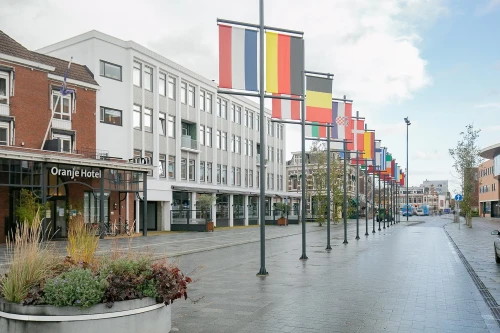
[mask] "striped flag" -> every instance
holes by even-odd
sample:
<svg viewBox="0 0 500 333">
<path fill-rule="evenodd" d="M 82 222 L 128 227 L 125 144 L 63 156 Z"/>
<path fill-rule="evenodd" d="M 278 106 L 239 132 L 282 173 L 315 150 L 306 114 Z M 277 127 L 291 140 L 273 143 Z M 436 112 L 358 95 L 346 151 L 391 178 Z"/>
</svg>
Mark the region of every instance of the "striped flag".
<svg viewBox="0 0 500 333">
<path fill-rule="evenodd" d="M 327 127 L 323 126 L 320 126 L 319 123 L 316 125 L 305 125 L 305 131 L 306 137 L 313 138 L 326 138 L 327 136 Z"/>
<path fill-rule="evenodd" d="M 352 142 L 348 142 L 347 145 L 347 149 L 354 152 L 357 151 L 363 151 L 364 149 L 364 120 L 360 119 L 354 119 L 353 122 L 353 127 L 351 132 L 352 138 Z"/>
<path fill-rule="evenodd" d="M 272 118 L 285 119 L 297 120 L 301 120 L 300 111 L 300 101 L 296 100 L 290 100 L 274 98 L 272 100 Z M 293 97 L 300 97 L 295 95 L 282 95 L 280 96 Z M 275 96 L 280 94 L 272 94 Z"/>
<path fill-rule="evenodd" d="M 391 174 L 392 170 L 392 156 L 391 154 L 387 152 L 386 154 L 385 163 L 385 170 L 384 174 L 389 175 Z"/>
<path fill-rule="evenodd" d="M 364 134 L 364 151 L 363 158 L 369 160 L 367 165 L 370 165 L 374 163 L 375 157 L 375 133 L 373 132 L 365 131 Z"/>
<path fill-rule="evenodd" d="M 219 25 L 219 87 L 223 88 L 244 90 L 251 91 L 258 91 L 257 76 L 258 67 L 257 66 L 257 31 L 231 26 L 223 25 Z"/>
<path fill-rule="evenodd" d="M 383 148 L 381 148 L 381 143 L 380 141 L 376 141 L 375 144 L 375 162 L 376 170 L 381 170 L 382 163 L 383 157 Z M 385 162 L 385 159 L 384 160 Z"/>
<path fill-rule="evenodd" d="M 332 138 L 344 140 L 348 140 L 352 139 L 352 129 L 353 125 L 352 120 L 352 103 L 336 102 L 332 102 L 332 112 L 333 122 L 336 126 L 332 128 Z"/>
<path fill-rule="evenodd" d="M 306 76 L 306 120 L 308 121 L 332 124 L 333 123 L 332 108 L 332 86 L 333 80 L 329 78 L 324 78 L 312 76 Z"/>
<path fill-rule="evenodd" d="M 303 39 L 273 32 L 266 32 L 266 92 L 272 93 L 298 95 L 302 95 L 302 75 L 304 52 L 304 46 Z"/>
</svg>

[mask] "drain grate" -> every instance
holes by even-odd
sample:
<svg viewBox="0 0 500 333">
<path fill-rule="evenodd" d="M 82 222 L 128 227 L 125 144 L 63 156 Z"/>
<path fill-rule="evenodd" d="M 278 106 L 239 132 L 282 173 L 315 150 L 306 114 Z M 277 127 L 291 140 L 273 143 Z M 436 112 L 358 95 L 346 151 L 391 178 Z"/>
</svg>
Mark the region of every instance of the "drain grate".
<svg viewBox="0 0 500 333">
<path fill-rule="evenodd" d="M 500 326 L 500 305 L 496 301 L 474 270 L 460 250 L 445 228 L 446 227 L 442 226 L 445 232 L 450 241 L 453 245 L 457 253 L 477 288 L 483 299 L 488 306 L 494 317 L 498 325 Z"/>
</svg>

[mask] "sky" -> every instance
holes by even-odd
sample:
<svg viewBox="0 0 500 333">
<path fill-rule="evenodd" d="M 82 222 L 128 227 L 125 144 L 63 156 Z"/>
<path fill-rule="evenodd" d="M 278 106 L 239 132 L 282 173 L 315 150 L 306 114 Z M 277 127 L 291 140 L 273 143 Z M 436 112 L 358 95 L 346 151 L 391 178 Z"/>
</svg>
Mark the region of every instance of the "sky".
<svg viewBox="0 0 500 333">
<path fill-rule="evenodd" d="M 500 49 L 497 34 L 500 29 L 500 0 L 265 0 L 265 25 L 304 31 L 306 70 L 334 73 L 333 97 L 346 96 L 354 101 L 352 109 L 365 118 L 369 129 L 373 129 L 402 168 L 406 168 L 406 133 L 405 116 L 410 118 L 408 162 L 409 186 L 419 186 L 423 180 L 449 180 L 452 194 L 458 193 L 458 182 L 448 150 L 456 146 L 460 134 L 469 123 L 481 130 L 478 145 L 482 148 L 499 142 L 500 120 L 495 115 L 500 113 Z M 125 40 L 132 40 L 210 79 L 218 80 L 218 41 L 216 19 L 221 18 L 257 24 L 259 19 L 259 0 L 178 0 L 106 1 L 88 0 L 67 4 L 52 0 L 3 0 L 0 16 L 0 29 L 28 48 L 34 50 L 94 29 Z M 300 145 L 300 127 L 287 125 L 287 159 Z"/>
</svg>

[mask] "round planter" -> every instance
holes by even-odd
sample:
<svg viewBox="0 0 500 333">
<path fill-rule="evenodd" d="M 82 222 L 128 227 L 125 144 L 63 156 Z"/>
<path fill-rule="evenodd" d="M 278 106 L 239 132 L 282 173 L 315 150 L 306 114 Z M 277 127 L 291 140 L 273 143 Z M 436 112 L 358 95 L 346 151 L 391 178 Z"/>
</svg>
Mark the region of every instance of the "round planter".
<svg viewBox="0 0 500 333">
<path fill-rule="evenodd" d="M 169 332 L 171 328 L 171 306 L 156 303 L 153 298 L 144 298 L 136 300 L 117 302 L 111 308 L 107 308 L 105 304 L 98 304 L 89 308 L 65 307 L 57 307 L 45 305 L 41 306 L 23 306 L 19 304 L 0 300 L 0 332 L 19 333 L 29 332 L 46 333 L 59 333 L 67 332 L 76 333 L 99 332 L 109 332 L 132 333 L 139 332 L 162 333 Z"/>
</svg>

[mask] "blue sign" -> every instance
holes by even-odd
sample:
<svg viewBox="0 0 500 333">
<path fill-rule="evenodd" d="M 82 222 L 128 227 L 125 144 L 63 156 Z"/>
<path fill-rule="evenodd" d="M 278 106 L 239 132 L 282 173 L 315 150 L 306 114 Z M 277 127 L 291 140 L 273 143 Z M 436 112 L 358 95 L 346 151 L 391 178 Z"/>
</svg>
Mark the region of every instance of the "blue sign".
<svg viewBox="0 0 500 333">
<path fill-rule="evenodd" d="M 455 197 L 455 201 L 461 201 L 463 200 L 463 196 L 460 194 L 456 194 Z"/>
</svg>

